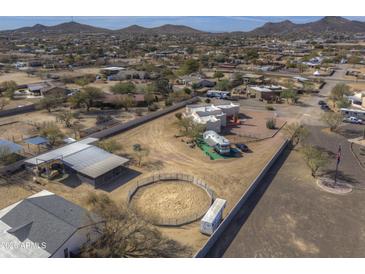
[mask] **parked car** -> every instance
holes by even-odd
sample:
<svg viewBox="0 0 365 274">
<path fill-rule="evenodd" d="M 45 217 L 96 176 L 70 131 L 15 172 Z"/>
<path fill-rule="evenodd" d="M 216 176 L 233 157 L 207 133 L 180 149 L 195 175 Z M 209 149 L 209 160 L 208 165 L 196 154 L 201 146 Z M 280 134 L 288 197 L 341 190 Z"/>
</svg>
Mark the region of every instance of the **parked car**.
<svg viewBox="0 0 365 274">
<path fill-rule="evenodd" d="M 325 111 L 330 111 L 330 109 L 328 105 L 326 103 L 325 105 L 321 105 L 320 108 Z"/>
<path fill-rule="evenodd" d="M 242 152 L 249 152 L 249 150 L 248 146 L 242 143 L 238 143 L 240 144 L 235 144 L 236 149 L 237 148 Z"/>
<path fill-rule="evenodd" d="M 346 122 L 354 124 L 361 124 L 364 122 L 360 119 L 352 116 L 351 117 L 347 117 L 342 120 L 345 122 Z"/>
</svg>

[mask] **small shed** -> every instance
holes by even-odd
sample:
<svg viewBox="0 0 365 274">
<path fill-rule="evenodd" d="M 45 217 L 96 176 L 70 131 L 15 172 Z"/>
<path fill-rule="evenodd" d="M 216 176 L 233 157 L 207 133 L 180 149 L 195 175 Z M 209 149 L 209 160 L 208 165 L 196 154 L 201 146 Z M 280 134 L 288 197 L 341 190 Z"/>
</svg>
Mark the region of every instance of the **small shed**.
<svg viewBox="0 0 365 274">
<path fill-rule="evenodd" d="M 47 145 L 49 143 L 47 138 L 40 136 L 34 136 L 36 137 L 31 137 L 24 140 L 24 141 L 28 146 L 29 151 L 30 149 L 30 145 L 36 146 L 37 147 L 39 152 L 40 152 L 40 146 L 45 145 Z"/>
<path fill-rule="evenodd" d="M 226 200 L 218 198 L 217 198 L 212 205 L 208 210 L 201 221 L 200 231 L 204 234 L 209 235 L 213 234 L 219 225 L 222 219 L 223 211 L 226 205 Z"/>
<path fill-rule="evenodd" d="M 48 139 L 40 136 L 34 136 L 36 137 L 32 137 L 24 140 L 25 143 L 33 145 L 40 145 L 48 143 Z"/>
</svg>

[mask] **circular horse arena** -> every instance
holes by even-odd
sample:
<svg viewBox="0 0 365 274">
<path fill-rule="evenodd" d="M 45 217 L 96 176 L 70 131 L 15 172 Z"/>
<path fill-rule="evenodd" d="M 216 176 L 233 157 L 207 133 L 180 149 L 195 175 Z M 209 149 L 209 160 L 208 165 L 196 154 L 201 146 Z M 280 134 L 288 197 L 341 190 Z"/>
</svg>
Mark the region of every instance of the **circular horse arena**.
<svg viewBox="0 0 365 274">
<path fill-rule="evenodd" d="M 213 200 L 213 192 L 202 182 L 191 177 L 193 180 L 184 180 L 176 178 L 162 179 L 156 177 L 152 180 L 147 180 L 148 183 L 138 185 L 130 194 L 129 199 L 129 205 L 136 213 L 156 225 L 178 226 L 198 220 L 207 212 Z"/>
</svg>

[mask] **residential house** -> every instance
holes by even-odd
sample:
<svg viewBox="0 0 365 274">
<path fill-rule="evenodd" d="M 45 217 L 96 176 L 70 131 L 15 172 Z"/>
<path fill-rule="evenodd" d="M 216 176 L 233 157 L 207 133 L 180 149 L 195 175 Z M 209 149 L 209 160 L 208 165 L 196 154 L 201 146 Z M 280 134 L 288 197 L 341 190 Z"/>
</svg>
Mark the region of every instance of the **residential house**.
<svg viewBox="0 0 365 274">
<path fill-rule="evenodd" d="M 83 244 L 89 240 L 94 241 L 101 235 L 96 231 L 103 226 L 103 221 L 100 217 L 88 212 L 81 207 L 49 191 L 44 190 L 29 197 L 0 210 L 0 257 L 5 258 L 65 258 L 74 256 L 78 254 Z"/>
<path fill-rule="evenodd" d="M 223 102 L 216 105 L 211 104 L 199 105 L 187 105 L 184 115 L 186 117 L 190 117 L 197 123 L 205 125 L 206 130 L 212 130 L 216 132 L 221 132 L 222 128 L 226 126 L 231 121 L 237 121 L 239 112 L 239 106 L 231 102 Z"/>
<path fill-rule="evenodd" d="M 286 89 L 285 87 L 272 85 L 263 85 L 261 86 L 250 86 L 247 88 L 249 96 L 257 98 L 261 100 L 273 101 L 277 100 L 280 96 L 282 91 Z"/>
</svg>

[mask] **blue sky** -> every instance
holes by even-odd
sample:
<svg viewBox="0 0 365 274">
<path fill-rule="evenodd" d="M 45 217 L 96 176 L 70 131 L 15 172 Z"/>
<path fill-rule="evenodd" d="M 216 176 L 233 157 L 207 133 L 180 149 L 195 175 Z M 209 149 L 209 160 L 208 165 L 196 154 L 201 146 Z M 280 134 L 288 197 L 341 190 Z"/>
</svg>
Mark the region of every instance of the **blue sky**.
<svg viewBox="0 0 365 274">
<path fill-rule="evenodd" d="M 200 16 L 183 16 L 163 17 L 159 16 L 149 17 L 125 17 L 127 16 L 117 17 L 78 16 L 74 16 L 73 20 L 80 23 L 89 24 L 95 26 L 113 29 L 117 29 L 129 26 L 135 24 L 147 27 L 153 27 L 165 24 L 173 24 L 186 25 L 200 30 L 216 32 L 227 31 L 248 31 L 260 26 L 267 22 L 276 22 L 288 19 L 296 23 L 304 23 L 318 20 L 322 17 L 308 16 L 295 16 L 291 17 L 285 16 L 248 16 L 228 17 L 222 16 L 218 17 Z M 17 17 L 19 16 L 6 17 L 0 16 L 0 29 L 2 30 L 13 29 L 26 26 L 31 26 L 36 24 L 53 25 L 70 21 L 72 20 L 72 16 L 56 16 L 52 17 L 42 16 L 37 16 Z M 345 17 L 354 20 L 365 21 L 365 17 Z"/>
</svg>

